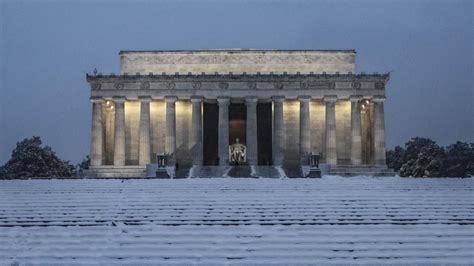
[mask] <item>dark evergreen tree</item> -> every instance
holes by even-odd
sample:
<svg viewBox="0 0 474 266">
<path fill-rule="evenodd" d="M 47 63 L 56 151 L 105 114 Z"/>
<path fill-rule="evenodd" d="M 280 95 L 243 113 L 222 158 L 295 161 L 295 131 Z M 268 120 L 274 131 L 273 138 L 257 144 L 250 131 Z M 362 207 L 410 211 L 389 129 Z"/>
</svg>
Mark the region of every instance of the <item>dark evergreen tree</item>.
<svg viewBox="0 0 474 266">
<path fill-rule="evenodd" d="M 446 147 L 446 155 L 443 161 L 443 175 L 447 177 L 465 177 L 473 175 L 472 169 L 474 165 L 474 143 L 470 144 L 458 141 L 454 144 L 452 144 Z"/>
<path fill-rule="evenodd" d="M 402 166 L 406 161 L 405 160 L 405 149 L 399 146 L 395 146 L 394 150 L 390 150 L 386 152 L 386 158 L 387 166 L 390 168 L 394 169 L 395 171 L 399 171 Z"/>
<path fill-rule="evenodd" d="M 86 158 L 81 161 L 82 162 L 78 164 L 76 168 L 77 170 L 77 175 L 82 177 L 84 170 L 88 170 L 90 165 L 90 158 L 88 154 L 86 157 Z"/>
<path fill-rule="evenodd" d="M 407 177 L 405 176 L 422 177 L 440 177 L 441 175 L 442 162 L 445 156 L 444 149 L 438 145 L 433 140 L 426 138 L 421 138 L 417 137 L 409 141 L 405 145 L 405 153 L 404 157 L 406 161 L 400 168 L 400 176 Z"/>
<path fill-rule="evenodd" d="M 75 168 L 67 161 L 61 160 L 49 146 L 43 146 L 40 137 L 34 136 L 33 137 L 25 139 L 17 143 L 15 148 L 12 152 L 11 159 L 4 165 L 0 169 L 0 178 L 11 178 L 34 177 L 68 177 L 73 175 Z"/>
</svg>

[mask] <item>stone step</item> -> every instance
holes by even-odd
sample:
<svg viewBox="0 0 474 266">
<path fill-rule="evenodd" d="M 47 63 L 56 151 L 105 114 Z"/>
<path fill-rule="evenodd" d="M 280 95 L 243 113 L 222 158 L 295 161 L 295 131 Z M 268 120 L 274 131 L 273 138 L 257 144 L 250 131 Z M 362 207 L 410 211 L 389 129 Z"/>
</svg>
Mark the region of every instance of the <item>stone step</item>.
<svg viewBox="0 0 474 266">
<path fill-rule="evenodd" d="M 278 178 L 282 177 L 281 174 L 277 168 L 273 166 L 254 166 L 253 168 L 255 173 L 253 174 L 257 177 L 268 178 Z"/>
<path fill-rule="evenodd" d="M 191 167 L 189 166 L 180 166 L 179 168 L 175 170 L 175 177 L 173 178 L 188 178 L 189 176 L 190 171 Z"/>
<path fill-rule="evenodd" d="M 330 172 L 331 175 L 348 176 L 360 176 L 358 175 L 367 176 L 395 176 L 396 172 L 392 169 L 390 169 L 386 166 L 382 165 L 337 165 L 331 167 Z"/>
<path fill-rule="evenodd" d="M 104 178 L 130 178 L 137 177 L 141 178 L 146 177 L 146 171 L 145 167 L 139 166 L 110 166 L 105 166 L 92 167 L 88 170 L 84 172 L 85 177 Z"/>
<path fill-rule="evenodd" d="M 338 165 L 334 166 L 331 166 L 332 169 L 342 168 L 355 169 L 388 169 L 388 167 L 387 166 L 371 165 L 366 165 L 368 166 L 362 165 Z"/>
<path fill-rule="evenodd" d="M 356 176 L 367 176 L 382 177 L 386 177 L 393 176 L 397 175 L 395 173 L 379 172 L 370 172 L 372 173 L 367 172 L 365 173 L 330 173 L 330 175 L 345 176 L 345 177 Z"/>
<path fill-rule="evenodd" d="M 331 169 L 330 172 L 369 172 L 373 171 L 384 172 L 394 172 L 393 170 L 385 169 Z"/>
<path fill-rule="evenodd" d="M 367 176 L 394 176 L 397 174 L 393 171 L 361 171 L 357 172 L 351 171 L 330 171 L 330 175 L 350 176 L 356 176 L 360 175 Z"/>
</svg>

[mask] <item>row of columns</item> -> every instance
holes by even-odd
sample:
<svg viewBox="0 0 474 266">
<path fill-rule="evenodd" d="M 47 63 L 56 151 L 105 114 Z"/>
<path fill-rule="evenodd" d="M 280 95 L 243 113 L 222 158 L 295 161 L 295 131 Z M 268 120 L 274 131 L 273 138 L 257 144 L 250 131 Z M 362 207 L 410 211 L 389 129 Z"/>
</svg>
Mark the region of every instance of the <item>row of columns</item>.
<svg viewBox="0 0 474 266">
<path fill-rule="evenodd" d="M 327 164 L 337 165 L 336 121 L 335 108 L 337 96 L 326 96 L 324 99 L 326 111 L 325 157 Z M 139 150 L 139 165 L 145 165 L 150 163 L 151 146 L 150 135 L 150 107 L 151 97 L 140 97 Z M 284 135 L 283 107 L 284 97 L 272 97 L 273 103 L 273 145 L 272 149 L 274 165 L 283 165 Z M 258 164 L 257 137 L 257 97 L 247 97 L 245 101 L 247 110 L 246 132 L 247 146 L 247 160 L 250 165 Z M 218 147 L 219 165 L 228 165 L 229 133 L 229 107 L 230 99 L 226 97 L 217 98 L 219 108 L 218 129 Z M 102 166 L 103 133 L 102 116 L 102 99 L 93 99 L 91 151 L 91 166 Z M 114 97 L 115 109 L 114 166 L 125 166 L 125 128 L 124 97 Z M 191 137 L 193 157 L 193 164 L 201 166 L 203 162 L 202 123 L 202 97 L 191 97 L 192 107 L 192 132 Z M 359 104 L 363 98 L 359 96 L 350 97 L 351 105 L 351 164 L 360 165 L 362 161 L 361 116 Z M 375 164 L 385 165 L 385 142 L 383 98 L 374 98 L 374 158 Z M 300 158 L 305 158 L 311 152 L 310 129 L 310 96 L 302 96 L 298 98 L 300 102 Z M 176 105 L 177 97 L 168 95 L 165 99 L 166 105 L 166 126 L 165 147 L 166 153 L 170 155 L 173 163 L 176 146 Z"/>
</svg>

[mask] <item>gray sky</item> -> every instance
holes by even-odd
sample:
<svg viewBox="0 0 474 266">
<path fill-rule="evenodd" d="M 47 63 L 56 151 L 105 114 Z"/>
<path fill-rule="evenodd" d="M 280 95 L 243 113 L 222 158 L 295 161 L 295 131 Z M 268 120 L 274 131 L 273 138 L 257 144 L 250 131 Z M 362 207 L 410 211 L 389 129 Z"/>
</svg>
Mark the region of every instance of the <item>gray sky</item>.
<svg viewBox="0 0 474 266">
<path fill-rule="evenodd" d="M 76 163 L 89 153 L 91 109 L 85 74 L 96 68 L 102 73 L 119 72 L 119 50 L 128 50 L 231 48 L 318 49 L 357 49 L 357 72 L 391 72 L 391 79 L 387 88 L 387 100 L 385 106 L 387 147 L 402 144 L 415 135 L 429 137 L 444 145 L 460 140 L 474 142 L 473 53 L 473 1 L 346 1 L 244 1 L 240 2 L 220 1 L 183 2 L 179 1 L 152 2 L 110 1 L 0 1 L 0 65 L 0 165 L 7 161 L 16 142 L 26 137 L 38 135 L 62 157 Z"/>
</svg>

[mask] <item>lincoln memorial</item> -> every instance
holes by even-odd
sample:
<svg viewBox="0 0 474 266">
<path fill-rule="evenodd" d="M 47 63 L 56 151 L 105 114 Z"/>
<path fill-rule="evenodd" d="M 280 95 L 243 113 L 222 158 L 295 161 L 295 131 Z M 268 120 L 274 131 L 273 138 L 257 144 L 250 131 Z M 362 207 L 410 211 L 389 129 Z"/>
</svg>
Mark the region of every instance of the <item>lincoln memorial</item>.
<svg viewBox="0 0 474 266">
<path fill-rule="evenodd" d="M 218 50 L 160 51 L 120 51 L 120 74 L 89 73 L 86 77 L 91 89 L 92 119 L 90 166 L 88 175 L 99 177 L 152 177 L 158 158 L 165 158 L 166 171 L 170 177 L 216 177 L 225 176 L 274 177 L 304 177 L 308 175 L 311 155 L 318 155 L 320 167 L 325 174 L 344 175 L 387 175 L 392 172 L 386 167 L 385 150 L 384 100 L 389 74 L 376 74 L 356 73 L 356 52 L 352 50 L 281 50 L 224 49 Z"/>
</svg>

